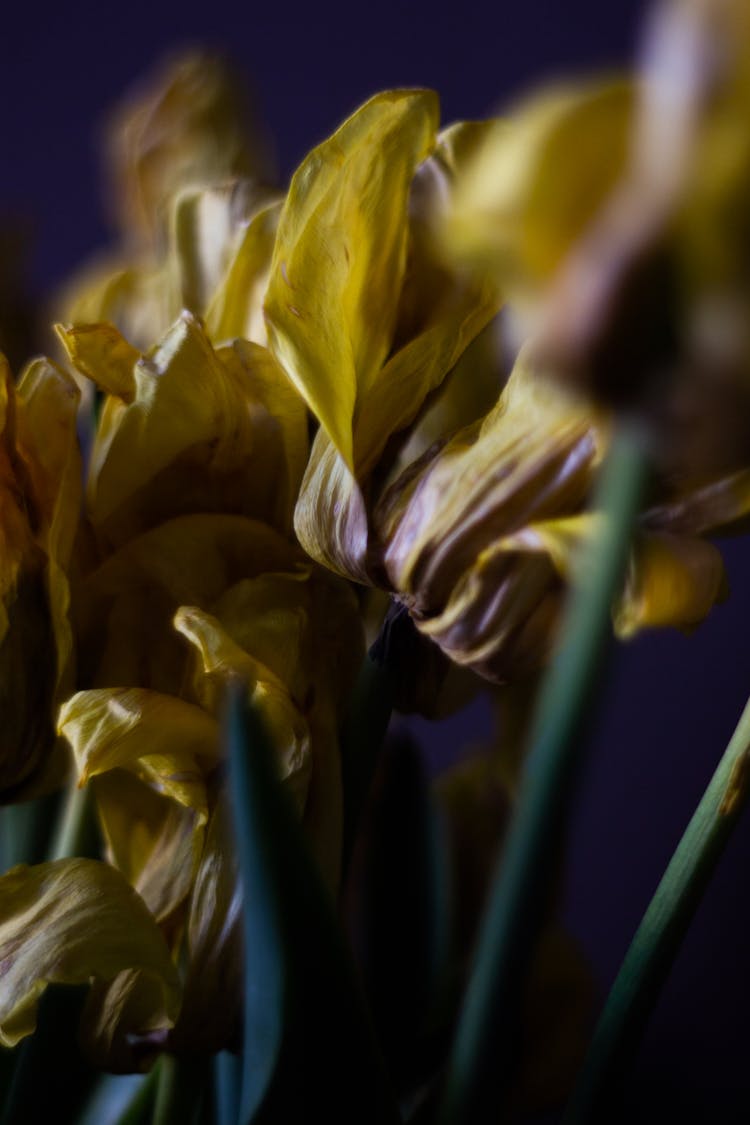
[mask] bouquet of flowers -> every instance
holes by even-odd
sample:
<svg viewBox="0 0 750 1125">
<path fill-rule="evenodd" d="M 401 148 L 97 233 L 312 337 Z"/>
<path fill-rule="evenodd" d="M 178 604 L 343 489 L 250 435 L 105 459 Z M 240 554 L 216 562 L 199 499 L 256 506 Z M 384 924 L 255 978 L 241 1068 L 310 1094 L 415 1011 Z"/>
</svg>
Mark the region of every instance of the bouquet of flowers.
<svg viewBox="0 0 750 1125">
<path fill-rule="evenodd" d="M 120 235 L 111 251 L 70 280 L 55 307 L 56 352 L 0 371 L 0 652 L 2 837 L 0 887 L 1 1121 L 252 1125 L 514 1122 L 567 1102 L 566 1123 L 609 1122 L 661 983 L 746 798 L 750 711 L 745 714 L 654 897 L 592 1035 L 593 995 L 584 960 L 559 923 L 556 899 L 587 722 L 612 635 L 625 639 L 646 628 L 694 629 L 728 591 L 714 533 L 744 530 L 750 510 L 750 208 L 750 9 L 744 0 L 664 0 L 648 27 L 643 67 L 635 74 L 537 91 L 496 119 L 440 125 L 436 94 L 415 88 L 377 93 L 303 159 L 285 192 L 275 185 L 265 146 L 224 63 L 198 52 L 172 60 L 114 115 L 107 158 Z M 444 717 L 482 691 L 491 694 L 497 725 L 492 743 L 430 781 L 398 712 Z M 0 274 L 0 344 L 16 357 L 31 322 Z"/>
</svg>

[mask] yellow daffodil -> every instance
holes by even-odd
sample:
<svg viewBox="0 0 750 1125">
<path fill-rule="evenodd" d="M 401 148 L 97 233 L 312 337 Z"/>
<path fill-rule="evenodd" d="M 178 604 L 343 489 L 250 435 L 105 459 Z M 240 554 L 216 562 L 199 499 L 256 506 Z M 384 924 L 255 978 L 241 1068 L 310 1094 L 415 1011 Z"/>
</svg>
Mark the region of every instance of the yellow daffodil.
<svg viewBox="0 0 750 1125">
<path fill-rule="evenodd" d="M 65 767 L 55 749 L 54 719 L 56 707 L 72 676 L 73 645 L 68 615 L 69 593 L 67 571 L 80 509 L 80 462 L 76 435 L 77 389 L 71 379 L 55 365 L 41 359 L 30 364 L 15 387 L 5 360 L 0 355 L 0 538 L 2 545 L 0 576 L 0 688 L 4 718 L 0 738 L 0 791 L 6 799 L 46 784 Z"/>
</svg>

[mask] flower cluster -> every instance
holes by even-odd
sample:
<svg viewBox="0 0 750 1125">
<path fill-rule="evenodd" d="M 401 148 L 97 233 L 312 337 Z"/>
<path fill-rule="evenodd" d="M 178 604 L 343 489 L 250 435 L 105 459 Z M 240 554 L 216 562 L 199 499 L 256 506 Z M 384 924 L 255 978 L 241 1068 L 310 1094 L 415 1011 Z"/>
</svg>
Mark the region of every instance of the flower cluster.
<svg viewBox="0 0 750 1125">
<path fill-rule="evenodd" d="M 8 1047 L 34 1031 L 37 1002 L 48 983 L 90 983 L 83 1034 L 102 1067 L 125 1071 L 144 1067 L 157 1049 L 215 1052 L 240 1042 L 240 884 L 228 816 L 220 719 L 229 682 L 242 683 L 274 746 L 279 771 L 331 892 L 338 892 L 342 857 L 341 724 L 364 651 L 364 588 L 384 590 L 452 663 L 497 685 L 522 681 L 546 665 L 566 591 L 585 543 L 594 542 L 605 516 L 590 505 L 624 398 L 656 431 L 676 412 L 683 371 L 724 363 L 715 349 L 701 352 L 701 311 L 719 293 L 724 309 L 745 295 L 746 277 L 724 250 L 724 213 L 732 212 L 749 167 L 743 145 L 718 178 L 688 171 L 685 153 L 676 149 L 667 184 L 653 170 L 652 134 L 662 118 L 658 91 L 644 98 L 631 81 L 601 83 L 534 97 L 504 119 L 439 128 L 435 94 L 395 89 L 373 97 L 309 154 L 292 177 L 287 193 L 270 187 L 264 146 L 249 128 L 223 68 L 199 54 L 178 61 L 123 111 L 112 129 L 112 180 L 122 238 L 116 251 L 72 280 L 60 300 L 58 359 L 31 362 L 15 384 L 4 365 L 0 390 L 0 791 L 6 804 L 66 784 L 90 788 L 105 860 L 63 856 L 0 876 L 0 1041 Z M 613 608 L 615 631 L 625 638 L 648 626 L 693 627 L 726 591 L 721 555 L 707 536 L 750 512 L 750 452 L 741 441 L 721 464 L 714 457 L 687 461 L 684 444 L 659 457 L 630 555 L 627 579 Z M 698 145 L 697 168 L 717 167 L 699 154 L 735 126 L 747 79 L 729 67 L 714 98 L 686 108 L 683 146 Z M 651 284 L 681 273 L 686 315 L 673 335 L 672 289 L 647 308 Z M 729 368 L 744 373 L 748 355 L 734 332 Z"/>
</svg>

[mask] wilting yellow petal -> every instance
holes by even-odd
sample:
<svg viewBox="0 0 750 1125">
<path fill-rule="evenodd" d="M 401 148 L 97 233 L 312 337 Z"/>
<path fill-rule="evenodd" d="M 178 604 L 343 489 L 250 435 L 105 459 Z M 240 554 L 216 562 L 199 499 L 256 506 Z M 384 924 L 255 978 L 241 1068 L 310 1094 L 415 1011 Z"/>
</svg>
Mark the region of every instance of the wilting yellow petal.
<svg viewBox="0 0 750 1125">
<path fill-rule="evenodd" d="M 0 380 L 4 426 L 0 439 L 0 676 L 4 719 L 0 733 L 0 789 L 20 795 L 19 784 L 31 795 L 60 777 L 61 764 L 55 743 L 54 720 L 56 701 L 72 673 L 72 638 L 68 615 L 69 594 L 67 570 L 80 512 L 81 471 L 76 432 L 77 390 L 70 377 L 45 359 L 32 362 L 24 373 L 16 390 L 0 356 Z"/>
<path fill-rule="evenodd" d="M 252 446 L 246 450 L 248 486 L 256 495 L 254 509 L 260 515 L 266 512 L 266 518 L 276 527 L 286 532 L 291 529 L 292 516 L 309 453 L 308 418 L 305 403 L 269 350 L 249 341 L 236 339 L 232 344 L 217 348 L 216 355 L 226 371 L 231 374 L 237 386 L 242 388 L 251 404 L 252 430 Z"/>
<path fill-rule="evenodd" d="M 536 286 L 548 278 L 607 196 L 621 174 L 626 157 L 634 100 L 634 86 L 621 81 L 559 88 L 534 96 L 497 124 L 458 183 L 446 223 L 445 239 L 455 257 L 485 266 L 508 288 Z"/>
<path fill-rule="evenodd" d="M 61 707 L 58 723 L 59 733 L 67 739 L 73 749 L 81 786 L 91 777 L 118 768 L 129 769 L 159 792 L 196 811 L 204 822 L 207 814 L 205 776 L 219 761 L 220 733 L 217 721 L 202 709 L 175 697 L 137 688 L 110 688 L 78 692 Z"/>
<path fill-rule="evenodd" d="M 116 546 L 163 519 L 189 511 L 232 510 L 288 525 L 291 498 L 306 451 L 302 404 L 294 397 L 273 360 L 261 348 L 241 345 L 217 355 L 196 319 L 186 313 L 173 327 L 159 346 L 135 365 L 135 399 L 124 407 L 118 402 L 98 434 L 91 460 L 88 500 L 91 520 L 104 543 Z M 278 405 L 280 417 L 271 415 Z"/>
<path fill-rule="evenodd" d="M 88 859 L 70 859 L 30 866 L 16 867 L 0 878 L 0 962 L 3 971 L 0 980 L 0 1042 L 9 1048 L 34 1031 L 39 998 L 49 983 L 82 984 L 91 980 L 110 981 L 127 968 L 141 972 L 149 983 L 149 1025 L 157 1013 L 164 1028 L 173 1025 L 179 1006 L 179 981 L 166 944 L 143 902 L 119 872 L 105 864 Z"/>
<path fill-rule="evenodd" d="M 194 679 L 194 692 L 201 704 L 214 714 L 219 714 L 223 708 L 228 682 L 236 678 L 246 684 L 253 703 L 259 710 L 276 753 L 281 778 L 290 780 L 297 798 L 304 804 L 310 772 L 310 733 L 305 718 L 284 684 L 265 666 L 233 641 L 216 618 L 193 607 L 182 607 L 175 616 L 175 628 L 194 646 L 197 658 Z"/>
<path fill-rule="evenodd" d="M 428 155 L 435 141 L 437 98 L 427 91 L 390 91 L 372 98 L 305 159 L 293 178 L 280 219 L 265 307 L 270 346 L 346 461 L 353 465 L 352 424 L 358 389 L 373 383 L 390 349 L 407 250 L 407 198 L 416 165 Z"/>
<path fill-rule="evenodd" d="M 97 811 L 107 849 L 107 858 L 139 893 L 164 932 L 166 923 L 173 930 L 175 914 L 188 898 L 202 848 L 204 835 L 199 814 L 158 793 L 134 774 L 124 769 L 115 769 L 92 778 Z"/>
<path fill-rule="evenodd" d="M 184 684 L 186 651 L 184 643 L 172 628 L 172 617 L 181 604 L 195 605 L 209 610 L 226 589 L 244 579 L 249 580 L 266 571 L 291 571 L 307 562 L 300 550 L 266 525 L 240 517 L 208 514 L 185 516 L 170 520 L 136 538 L 117 551 L 81 583 L 75 603 L 79 658 L 82 681 L 97 686 L 141 686 L 169 694 L 181 694 Z"/>
<path fill-rule="evenodd" d="M 78 371 L 89 379 L 101 390 L 128 402 L 133 400 L 136 391 L 134 368 L 140 357 L 140 352 L 127 341 L 114 326 L 108 323 L 88 323 L 84 324 L 56 324 L 55 329 L 67 353 L 69 360 Z"/>
<path fill-rule="evenodd" d="M 495 409 L 481 423 L 459 433 L 444 448 L 428 454 L 423 462 L 409 468 L 386 492 L 373 516 L 381 541 L 386 544 L 385 566 L 394 588 L 405 594 L 420 616 L 441 610 L 459 577 L 493 544 L 530 523 L 578 511 L 587 497 L 592 473 L 600 457 L 602 438 L 588 412 L 544 384 L 520 360 Z"/>
<path fill-rule="evenodd" d="M 546 554 L 550 559 L 559 575 L 568 582 L 574 575 L 574 565 L 586 561 L 583 551 L 602 532 L 602 517 L 600 513 L 584 512 L 576 515 L 532 523 L 503 539 L 500 543 L 504 548 Z"/>
<path fill-rule="evenodd" d="M 695 538 L 654 532 L 643 536 L 636 542 L 623 595 L 613 617 L 617 634 L 626 639 L 642 628 L 670 626 L 688 628 L 699 623 L 726 590 L 724 566 L 718 549 L 711 543 Z"/>
</svg>

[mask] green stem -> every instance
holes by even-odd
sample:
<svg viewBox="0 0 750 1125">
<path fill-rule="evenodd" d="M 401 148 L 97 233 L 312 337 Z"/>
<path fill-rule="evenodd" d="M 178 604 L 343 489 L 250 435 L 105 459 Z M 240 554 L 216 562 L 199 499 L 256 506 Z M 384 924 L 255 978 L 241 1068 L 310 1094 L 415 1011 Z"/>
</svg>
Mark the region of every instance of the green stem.
<svg viewBox="0 0 750 1125">
<path fill-rule="evenodd" d="M 610 608 L 622 582 L 646 470 L 646 455 L 640 435 L 624 428 L 615 437 L 599 487 L 596 508 L 604 511 L 603 528 L 581 570 L 586 579 L 576 584 L 569 603 L 557 656 L 544 682 L 532 730 L 531 751 L 526 762 L 517 811 L 495 873 L 472 972 L 447 1073 L 439 1121 L 443 1125 L 501 1120 L 517 1059 L 521 993 L 558 866 L 561 845 L 581 761 L 584 730 L 604 662 L 605 647 L 611 635 Z"/>
<path fill-rule="evenodd" d="M 60 810 L 59 818 L 50 850 L 50 859 L 55 860 L 77 856 L 87 856 L 90 850 L 92 830 L 92 800 L 90 786 L 80 790 L 72 781 L 65 795 L 64 802 Z"/>
<path fill-rule="evenodd" d="M 737 821 L 747 801 L 750 760 L 750 701 L 666 870 L 630 946 L 608 998 L 564 1120 L 566 1125 L 581 1125 L 610 1120 L 623 1079 L 634 1058 L 644 1030 L 686 932 Z"/>
<path fill-rule="evenodd" d="M 189 1057 L 162 1055 L 157 1064 L 159 1068 L 153 1117 L 153 1125 L 185 1125 L 200 1120 L 203 1115 L 206 1082 L 207 1078 L 207 1059 L 203 1057 Z"/>
</svg>

